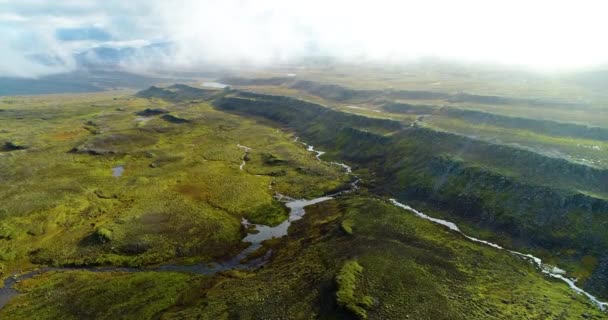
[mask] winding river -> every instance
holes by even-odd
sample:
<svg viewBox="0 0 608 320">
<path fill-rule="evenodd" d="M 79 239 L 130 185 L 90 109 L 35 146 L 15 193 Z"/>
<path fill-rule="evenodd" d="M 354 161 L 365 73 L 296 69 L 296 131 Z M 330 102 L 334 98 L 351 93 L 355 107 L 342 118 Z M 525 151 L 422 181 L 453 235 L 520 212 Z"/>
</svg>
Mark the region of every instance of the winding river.
<svg viewBox="0 0 608 320">
<path fill-rule="evenodd" d="M 503 250 L 520 257 L 535 265 L 541 272 L 549 276 L 560 280 L 564 282 L 574 291 L 587 297 L 593 304 L 597 305 L 600 310 L 605 311 L 608 307 L 608 302 L 601 301 L 597 298 L 576 285 L 576 279 L 566 278 L 566 272 L 560 268 L 543 263 L 541 259 L 530 254 L 526 254 L 512 250 L 507 249 L 497 244 L 487 241 L 475 238 L 465 234 L 461 231 L 455 223 L 449 221 L 431 217 L 407 205 L 401 203 L 394 199 L 390 199 L 391 204 L 411 212 L 415 214 L 416 216 L 434 223 L 442 225 L 455 232 L 459 233 L 468 240 L 492 247 L 498 250 Z M 308 151 L 315 152 L 317 160 L 326 152 L 315 150 L 313 146 L 300 142 L 305 145 Z M 352 171 L 351 167 L 342 163 L 332 162 L 332 164 L 340 166 L 344 168 L 349 175 Z M 298 136 L 293 140 L 298 142 Z"/>
<path fill-rule="evenodd" d="M 249 243 L 248 247 L 231 259 L 227 261 L 208 264 L 182 265 L 172 264 L 164 265 L 154 268 L 120 268 L 116 267 L 104 268 L 43 268 L 23 273 L 11 275 L 0 289 L 0 309 L 19 293 L 13 286 L 20 281 L 31 278 L 38 274 L 51 271 L 64 271 L 83 270 L 97 272 L 132 272 L 153 271 L 160 272 L 167 271 L 190 272 L 208 275 L 223 271 L 237 269 L 249 269 L 258 268 L 268 261 L 272 250 L 267 251 L 264 256 L 242 263 L 244 259 L 260 248 L 265 240 L 282 237 L 288 234 L 288 230 L 291 223 L 300 219 L 305 215 L 305 207 L 326 201 L 342 194 L 351 192 L 357 189 L 357 184 L 359 180 L 355 180 L 347 190 L 310 200 L 296 199 L 277 193 L 275 196 L 277 200 L 284 202 L 286 207 L 290 209 L 288 218 L 277 226 L 269 226 L 258 224 L 252 224 L 244 218 L 241 222 L 249 232 L 241 241 Z M 506 249 L 497 244 L 469 236 L 463 233 L 456 224 L 449 221 L 431 217 L 413 208 L 394 199 L 389 199 L 392 204 L 413 213 L 420 218 L 442 225 L 472 241 L 500 250 L 506 251 L 527 260 L 532 263 L 543 273 L 566 283 L 574 291 L 585 296 L 603 311 L 608 307 L 608 303 L 601 301 L 575 284 L 576 280 L 567 278 L 563 270 L 543 263 L 541 259 L 532 255 Z M 322 161 L 321 157 L 325 152 L 316 150 L 310 145 L 302 143 L 308 151 L 314 152 L 317 159 Z M 241 171 L 246 163 L 245 157 L 251 149 L 240 144 L 236 145 L 245 151 L 240 169 Z M 330 163 L 342 167 L 347 175 L 352 173 L 351 167 L 345 164 L 337 162 Z M 298 136 L 293 140 L 298 142 Z"/>
<path fill-rule="evenodd" d="M 248 247 L 231 259 L 227 261 L 206 264 L 182 265 L 172 264 L 162 265 L 155 268 L 131 268 L 109 267 L 45 267 L 25 272 L 15 273 L 4 281 L 4 285 L 0 289 L 0 309 L 19 293 L 13 286 L 23 280 L 28 279 L 40 274 L 52 271 L 81 271 L 104 272 L 165 272 L 169 271 L 182 272 L 190 272 L 199 274 L 210 275 L 218 272 L 236 269 L 255 269 L 266 263 L 270 257 L 271 250 L 267 251 L 264 256 L 243 262 L 249 255 L 259 249 L 265 240 L 282 237 L 288 234 L 288 229 L 292 222 L 302 219 L 306 212 L 305 207 L 326 201 L 357 189 L 358 179 L 350 184 L 349 189 L 329 195 L 316 198 L 309 200 L 292 198 L 279 193 L 275 193 L 275 198 L 284 203 L 289 210 L 289 216 L 285 221 L 275 226 L 270 226 L 259 224 L 252 224 L 244 218 L 241 222 L 249 232 L 241 241 L 249 243 Z M 246 163 L 245 157 L 252 149 L 239 144 L 236 146 L 244 150 L 243 162 L 238 169 L 242 170 Z M 347 165 L 340 163 L 332 163 L 345 169 L 347 175 L 351 172 L 351 168 Z M 319 156 L 324 153 L 316 150 L 310 146 L 306 146 L 308 150 L 316 153 L 316 158 L 320 160 Z"/>
</svg>

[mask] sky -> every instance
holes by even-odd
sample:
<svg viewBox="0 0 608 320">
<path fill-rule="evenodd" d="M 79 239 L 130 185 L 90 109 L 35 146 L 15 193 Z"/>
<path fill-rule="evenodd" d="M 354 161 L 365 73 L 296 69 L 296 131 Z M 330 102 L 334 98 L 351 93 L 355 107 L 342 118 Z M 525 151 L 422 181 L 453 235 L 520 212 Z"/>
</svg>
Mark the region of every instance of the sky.
<svg viewBox="0 0 608 320">
<path fill-rule="evenodd" d="M 34 77 L 73 70 L 78 67 L 74 55 L 99 47 L 137 49 L 153 44 L 164 44 L 165 50 L 142 51 L 121 62 L 127 68 L 143 70 L 150 67 L 183 68 L 201 68 L 208 64 L 227 65 L 240 64 L 267 65 L 295 62 L 309 56 L 327 56 L 346 62 L 360 63 L 366 61 L 393 63 L 406 63 L 422 57 L 431 57 L 469 62 L 496 63 L 529 67 L 544 70 L 568 70 L 606 64 L 608 60 L 608 43 L 606 39 L 608 2 L 599 0 L 514 0 L 504 1 L 482 0 L 426 0 L 422 1 L 364 0 L 360 1 L 322 0 L 144 0 L 119 1 L 113 0 L 0 0 L 0 76 Z"/>
</svg>

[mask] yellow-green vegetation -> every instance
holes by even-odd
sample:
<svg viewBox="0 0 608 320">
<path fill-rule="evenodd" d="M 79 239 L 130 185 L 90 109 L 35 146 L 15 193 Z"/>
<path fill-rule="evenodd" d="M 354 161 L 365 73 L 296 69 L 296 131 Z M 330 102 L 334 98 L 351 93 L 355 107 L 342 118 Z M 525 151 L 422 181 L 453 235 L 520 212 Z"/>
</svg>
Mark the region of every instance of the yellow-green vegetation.
<svg viewBox="0 0 608 320">
<path fill-rule="evenodd" d="M 403 318 L 406 314 L 413 319 L 564 319 L 580 318 L 583 313 L 603 317 L 584 297 L 574 294 L 566 285 L 544 277 L 529 263 L 513 255 L 471 242 L 445 228 L 417 218 L 411 213 L 378 200 L 368 199 L 358 199 L 351 201 L 344 218 L 353 221 L 353 247 L 357 248 L 357 260 L 363 269 L 357 287 L 358 295 L 374 297 L 379 304 L 367 312 L 370 318 L 387 319 Z"/>
<path fill-rule="evenodd" d="M 537 119 L 549 119 L 565 122 L 587 123 L 608 128 L 608 114 L 604 111 L 608 97 L 602 85 L 590 86 L 563 75 L 543 75 L 505 68 L 485 68 L 480 66 L 443 64 L 435 61 L 399 66 L 332 65 L 331 69 L 313 68 L 291 70 L 297 73 L 296 80 L 308 80 L 324 84 L 337 85 L 358 90 L 404 90 L 455 93 L 465 92 L 471 94 L 506 97 L 541 99 L 550 101 L 573 102 L 581 103 L 583 107 L 562 106 L 556 108 L 555 104 L 542 104 L 532 105 L 520 103 L 516 100 L 500 104 L 490 104 L 471 101 L 460 102 L 456 100 L 448 101 L 444 99 L 414 99 L 400 98 L 402 101 L 415 104 L 449 105 L 455 107 L 471 109 L 516 116 L 524 116 Z M 255 90 L 272 90 L 276 93 L 298 97 L 303 97 L 307 100 L 315 101 L 315 95 L 301 90 L 290 89 L 288 85 L 255 85 Z M 284 77 L 284 74 L 275 72 L 242 74 L 250 78 Z M 331 104 L 329 99 L 325 99 L 326 104 Z M 256 83 L 249 81 L 248 86 Z M 292 77 L 285 80 L 294 80 Z"/>
<path fill-rule="evenodd" d="M 456 133 L 479 139 L 505 144 L 512 144 L 531 149 L 551 157 L 562 158 L 575 162 L 602 168 L 608 168 L 608 144 L 605 140 L 599 139 L 595 140 L 572 137 L 551 135 L 539 133 L 532 130 L 509 128 L 502 127 L 482 122 L 475 122 L 438 115 L 426 117 L 419 124 L 433 128 L 438 130 Z"/>
<path fill-rule="evenodd" d="M 4 277 L 33 264 L 50 265 L 105 265 L 142 266 L 187 257 L 208 261 L 231 257 L 241 250 L 244 231 L 240 222 L 243 217 L 255 223 L 275 225 L 287 218 L 287 209 L 273 198 L 275 192 L 302 198 L 318 196 L 337 188 L 349 179 L 338 167 L 318 160 L 289 134 L 245 118 L 216 111 L 204 100 L 171 101 L 133 97 L 130 93 L 114 92 L 73 96 L 16 97 L 3 99 L 0 106 L 0 141 L 26 147 L 0 152 L 0 248 L 0 262 Z M 237 144 L 250 147 L 245 166 L 239 170 L 245 153 Z"/>
<path fill-rule="evenodd" d="M 162 272 L 115 273 L 101 272 L 73 271 L 69 272 L 55 272 L 42 275 L 37 278 L 24 281 L 18 286 L 25 294 L 15 298 L 9 311 L 0 313 L 3 319 L 72 319 L 76 320 L 89 319 L 154 319 L 176 303 L 178 296 L 191 285 L 200 282 L 200 277 L 179 273 Z"/>
<path fill-rule="evenodd" d="M 348 234 L 352 234 L 353 221 L 348 219 L 344 219 L 341 224 L 342 230 Z"/>
<path fill-rule="evenodd" d="M 389 194 L 443 206 L 442 214 L 464 213 L 491 221 L 479 227 L 462 227 L 491 238 L 498 236 L 488 226 L 531 235 L 530 243 L 575 248 L 572 257 L 581 261 L 576 275 L 593 278 L 604 265 L 594 248 L 584 255 L 582 244 L 590 241 L 601 248 L 605 237 L 601 231 L 603 201 L 550 187 L 548 172 L 564 172 L 554 184 L 570 188 L 578 173 L 588 169 L 501 146 L 497 146 L 404 123 L 405 118 L 381 119 L 345 113 L 294 99 L 226 90 L 213 92 L 182 86 L 149 89 L 135 96 L 116 92 L 86 95 L 3 99 L 0 106 L 0 181 L 0 264 L 5 277 L 25 268 L 40 266 L 111 266 L 105 269 L 47 271 L 14 285 L 21 293 L 0 310 L 0 319 L 408 319 L 602 319 L 607 317 L 583 295 L 577 295 L 564 283 L 543 275 L 529 262 L 507 252 L 480 244 L 398 208 L 378 196 Z M 288 216 L 285 206 L 273 198 L 275 192 L 298 198 L 312 198 L 342 189 L 351 178 L 339 166 L 319 160 L 288 132 L 294 129 L 305 141 L 322 147 L 328 159 L 345 159 L 363 179 L 358 190 L 306 208 L 306 215 L 291 224 L 287 237 L 269 240 L 248 258 L 267 257 L 266 265 L 257 269 L 227 270 L 205 276 L 145 267 L 167 263 L 222 262 L 234 257 L 247 245 L 241 241 L 246 231 L 240 220 L 269 225 L 279 224 Z M 578 182 L 600 193 L 606 189 L 593 171 Z M 365 94 L 347 91 L 342 93 L 364 99 Z M 579 208 L 589 205 L 590 215 Z M 565 213 L 556 221 L 555 211 Z M 464 146 L 470 154 L 458 154 Z M 136 269 L 115 269 L 120 265 Z M 288 130 L 276 129 L 278 123 Z"/>
<path fill-rule="evenodd" d="M 608 170 L 545 155 L 536 150 L 508 145 L 421 126 L 420 121 L 407 125 L 397 120 L 373 118 L 336 111 L 312 103 L 291 98 L 241 92 L 218 100 L 215 105 L 219 108 L 240 114 L 258 116 L 295 129 L 303 138 L 327 151 L 326 157 L 346 161 L 355 167 L 368 169 L 360 174 L 368 179 L 368 187 L 377 193 L 411 201 L 418 200 L 442 209 L 448 220 L 456 221 L 472 234 L 521 251 L 532 251 L 570 271 L 583 275 L 580 283 L 596 295 L 605 297 L 608 292 L 606 273 L 608 262 L 605 249 L 608 245 L 608 235 L 604 229 L 608 204 L 606 200 Z M 543 136 L 554 135 L 575 141 L 580 137 L 597 140 L 608 133 L 606 129 L 536 120 L 499 116 L 440 107 L 438 115 L 452 114 L 469 119 L 484 119 L 521 132 L 525 127 Z M 346 88 L 308 83 L 310 89 L 338 99 L 368 99 L 366 94 Z M 598 263 L 593 271 L 580 272 L 579 263 L 587 255 L 597 258 Z M 501 102 L 510 98 L 463 95 L 468 98 Z M 429 106 L 399 104 L 411 110 L 427 110 Z M 409 95 L 432 95 L 436 93 L 408 91 Z M 385 92 L 372 92 L 379 96 Z"/>
<path fill-rule="evenodd" d="M 373 303 L 373 299 L 368 296 L 359 297 L 356 291 L 357 287 L 357 283 L 363 272 L 363 267 L 360 266 L 356 260 L 350 260 L 345 262 L 336 277 L 337 288 L 336 297 L 337 303 L 344 308 L 354 314 L 361 319 L 367 319 L 367 314 L 366 309 L 372 307 Z"/>
<path fill-rule="evenodd" d="M 528 262 L 506 252 L 469 241 L 459 235 L 379 199 L 360 194 L 308 207 L 304 218 L 293 223 L 287 238 L 269 244 L 274 252 L 272 262 L 257 271 L 231 271 L 208 277 L 187 276 L 173 273 L 114 273 L 66 272 L 39 276 L 18 285 L 25 293 L 0 311 L 0 317 L 10 319 L 53 319 L 57 314 L 73 315 L 114 314 L 122 309 L 121 317 L 127 319 L 145 319 L 140 312 L 154 312 L 155 319 L 352 319 L 356 318 L 381 319 L 533 319 L 605 319 L 604 315 L 583 296 L 573 292 L 563 283 L 544 276 Z M 344 220 L 352 221 L 352 235 L 345 234 L 340 226 Z M 130 290 L 134 290 L 132 296 L 123 296 Z M 144 308 L 136 308 L 138 299 Z M 93 293 L 100 293 L 99 303 Z M 151 305 L 158 301 L 162 308 Z"/>
<path fill-rule="evenodd" d="M 411 82 L 407 88 L 394 83 L 403 84 L 396 78 L 386 77 L 385 88 L 380 89 L 368 82 L 343 86 L 322 79 L 318 81 L 300 80 L 285 78 L 275 86 L 269 86 L 266 79 L 250 79 L 234 78 L 225 80 L 246 84 L 243 88 L 302 99 L 324 105 L 344 112 L 358 114 L 373 118 L 382 118 L 402 121 L 408 124 L 416 122 L 434 129 L 465 135 L 472 138 L 531 149 L 551 157 L 562 158 L 579 163 L 608 169 L 606 138 L 606 133 L 592 137 L 578 136 L 575 131 L 608 131 L 608 119 L 602 109 L 605 100 L 593 104 L 572 99 L 566 95 L 558 98 L 549 92 L 539 92 L 533 96 L 523 96 L 503 93 L 499 95 L 484 88 L 477 94 L 446 91 L 439 87 L 420 87 L 420 83 Z M 350 83 L 349 79 L 341 79 L 337 83 Z M 560 134 L 560 130 L 570 134 Z M 270 78 L 278 81 L 282 78 Z M 591 130 L 586 127 L 591 124 Z"/>
</svg>

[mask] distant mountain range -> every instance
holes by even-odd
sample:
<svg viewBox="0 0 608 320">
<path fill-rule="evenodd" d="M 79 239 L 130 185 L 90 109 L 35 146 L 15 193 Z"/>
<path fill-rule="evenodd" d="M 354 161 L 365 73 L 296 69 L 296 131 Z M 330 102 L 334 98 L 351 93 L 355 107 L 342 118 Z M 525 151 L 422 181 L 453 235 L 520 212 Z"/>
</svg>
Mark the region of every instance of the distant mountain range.
<svg viewBox="0 0 608 320">
<path fill-rule="evenodd" d="M 131 62 L 137 62 L 138 59 L 149 59 L 155 57 L 161 57 L 170 55 L 173 49 L 173 44 L 169 42 L 160 42 L 138 47 L 121 47 L 101 46 L 92 48 L 74 55 L 75 61 L 79 67 L 94 68 L 114 68 L 123 66 Z"/>
<path fill-rule="evenodd" d="M 608 67 L 601 70 L 596 70 L 581 72 L 576 73 L 572 78 L 573 81 L 582 86 L 587 87 L 591 89 L 597 90 L 601 90 L 605 91 L 608 86 Z"/>
<path fill-rule="evenodd" d="M 159 57 L 170 54 L 172 47 L 171 43 L 161 42 L 138 47 L 130 46 L 97 46 L 74 54 L 75 67 L 70 67 L 72 71 L 36 78 L 0 77 L 0 96 L 38 94 L 91 92 L 122 88 L 140 89 L 166 81 L 186 81 L 190 79 L 179 76 L 166 78 L 133 73 L 127 66 L 152 57 Z M 65 66 L 66 62 L 58 56 L 32 55 L 30 59 L 47 66 Z"/>
<path fill-rule="evenodd" d="M 171 74 L 173 80 L 196 77 L 203 75 L 212 77 L 223 72 L 222 66 L 209 65 L 203 70 L 163 70 L 163 62 L 171 58 L 176 50 L 174 43 L 165 41 L 151 43 L 121 42 L 105 41 L 100 45 L 73 53 L 72 59 L 53 55 L 35 54 L 28 56 L 29 59 L 45 66 L 56 67 L 67 72 L 33 79 L 0 76 L 0 96 L 5 95 L 40 94 L 71 92 L 85 92 L 98 91 L 116 88 L 131 88 L 140 89 L 167 80 L 164 75 Z M 559 81 L 583 87 L 604 96 L 608 85 L 608 65 L 591 70 L 574 72 L 559 77 Z M 331 65 L 339 62 L 330 57 L 320 57 L 314 55 L 293 63 L 300 65 L 316 64 Z M 438 68 L 446 71 L 454 67 L 458 68 L 458 63 L 449 63 L 438 61 L 421 60 L 420 68 Z M 157 71 L 162 70 L 163 78 L 138 74 L 138 70 L 147 70 L 152 65 Z M 62 36 L 77 40 L 84 37 L 80 34 L 70 34 Z"/>
<path fill-rule="evenodd" d="M 170 80 L 149 76 L 135 74 L 117 70 L 109 71 L 98 70 L 88 71 L 83 69 L 78 71 L 47 76 L 35 79 L 29 78 L 0 77 L 0 96 L 40 94 L 63 93 L 72 93 L 93 92 L 124 88 L 139 89 Z"/>
</svg>

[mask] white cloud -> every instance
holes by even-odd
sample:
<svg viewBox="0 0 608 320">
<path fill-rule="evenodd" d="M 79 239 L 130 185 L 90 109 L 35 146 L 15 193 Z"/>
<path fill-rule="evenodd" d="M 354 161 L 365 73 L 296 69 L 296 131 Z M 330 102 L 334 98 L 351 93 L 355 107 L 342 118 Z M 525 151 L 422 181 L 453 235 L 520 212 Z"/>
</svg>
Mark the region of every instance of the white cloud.
<svg viewBox="0 0 608 320">
<path fill-rule="evenodd" d="M 272 62 L 306 54 L 311 46 L 324 53 L 342 58 L 355 59 L 362 57 L 378 60 L 400 61 L 427 55 L 477 61 L 497 62 L 545 67 L 575 67 L 604 62 L 608 57 L 608 44 L 601 40 L 608 25 L 603 16 L 608 6 L 600 1 L 523 1 L 519 0 L 505 1 L 470 0 L 452 1 L 395 1 L 387 0 L 365 1 L 325 1 L 319 0 L 297 1 L 229 1 L 220 2 L 206 1 L 185 1 L 179 7 L 169 2 L 157 3 L 158 13 L 164 20 L 163 24 L 178 44 L 184 59 L 238 60 L 245 59 L 260 62 Z"/>
<path fill-rule="evenodd" d="M 608 22 L 603 16 L 608 8 L 604 1 L 580 0 L 493 1 L 489 0 L 423 0 L 417 1 L 377 0 L 373 1 L 281 0 L 183 0 L 171 1 L 151 0 L 145 1 L 89 0 L 53 2 L 38 0 L 0 0 L 4 12 L 0 16 L 0 30 L 9 28 L 41 40 L 30 43 L 30 47 L 24 48 L 23 41 L 13 38 L 0 40 L 2 48 L 9 50 L 0 63 L 0 71 L 4 74 L 15 67 L 2 65 L 14 59 L 23 62 L 20 52 L 50 52 L 66 59 L 71 51 L 102 44 L 81 42 L 82 48 L 74 48 L 49 37 L 56 28 L 67 27 L 92 26 L 105 29 L 120 43 L 142 39 L 153 42 L 159 40 L 173 42 L 175 50 L 170 56 L 159 56 L 167 66 L 194 67 L 207 63 L 246 63 L 269 64 L 289 61 L 312 54 L 332 56 L 343 60 L 358 61 L 365 59 L 388 62 L 400 62 L 424 56 L 433 56 L 459 60 L 516 64 L 547 69 L 563 69 L 588 66 L 608 62 L 608 43 L 603 41 Z M 158 58 L 143 59 L 158 65 Z"/>
</svg>

